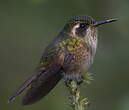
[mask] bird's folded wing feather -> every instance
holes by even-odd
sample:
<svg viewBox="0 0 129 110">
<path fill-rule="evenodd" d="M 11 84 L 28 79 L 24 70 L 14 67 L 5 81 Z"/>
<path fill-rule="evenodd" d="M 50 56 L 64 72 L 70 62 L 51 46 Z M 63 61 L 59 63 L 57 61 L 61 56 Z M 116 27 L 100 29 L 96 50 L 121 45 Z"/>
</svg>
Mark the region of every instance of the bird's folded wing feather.
<svg viewBox="0 0 129 110">
<path fill-rule="evenodd" d="M 36 70 L 22 85 L 9 97 L 9 102 L 11 102 L 14 98 L 15 100 L 15 97 L 22 93 L 27 87 L 31 85 L 31 86 L 30 90 L 35 87 L 37 86 L 38 87 L 36 84 L 40 84 L 38 85 L 41 86 L 39 85 L 44 83 L 45 85 L 48 80 L 57 80 L 56 77 L 59 79 L 60 79 L 60 76 L 56 75 L 56 73 L 58 73 L 60 71 L 61 67 L 66 59 L 66 55 L 67 56 L 65 52 L 59 49 L 55 48 L 47 48 L 44 53 L 45 53 L 42 58 L 37 69 Z M 52 78 L 52 75 L 54 78 L 54 74 L 56 76 L 55 79 Z M 54 81 L 56 82 L 58 81 Z M 39 83 L 40 82 L 42 83 Z"/>
</svg>

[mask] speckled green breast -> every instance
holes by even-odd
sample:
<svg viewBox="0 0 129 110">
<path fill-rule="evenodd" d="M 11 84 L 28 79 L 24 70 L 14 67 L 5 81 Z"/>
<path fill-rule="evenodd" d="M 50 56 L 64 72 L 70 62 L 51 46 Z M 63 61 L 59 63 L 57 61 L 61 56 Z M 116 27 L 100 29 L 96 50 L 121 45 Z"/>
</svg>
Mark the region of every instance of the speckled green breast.
<svg viewBox="0 0 129 110">
<path fill-rule="evenodd" d="M 76 37 L 72 37 L 67 39 L 59 43 L 59 45 L 62 49 L 67 51 L 71 54 L 72 58 L 70 59 L 69 63 L 65 64 L 64 67 L 65 73 L 70 74 L 78 74 L 82 72 L 87 71 L 87 69 L 88 69 L 91 62 L 91 58 L 90 55 L 91 57 L 90 49 L 86 42 L 83 38 Z"/>
</svg>

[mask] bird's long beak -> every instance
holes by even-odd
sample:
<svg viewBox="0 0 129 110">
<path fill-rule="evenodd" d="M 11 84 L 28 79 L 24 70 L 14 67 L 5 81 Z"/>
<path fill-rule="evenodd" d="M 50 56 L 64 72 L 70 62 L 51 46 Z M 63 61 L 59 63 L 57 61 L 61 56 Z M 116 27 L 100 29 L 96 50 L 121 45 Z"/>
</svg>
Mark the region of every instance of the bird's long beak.
<svg viewBox="0 0 129 110">
<path fill-rule="evenodd" d="M 100 25 L 112 22 L 119 20 L 117 18 L 115 19 L 111 19 L 99 21 L 96 21 L 93 25 L 96 27 Z"/>
</svg>

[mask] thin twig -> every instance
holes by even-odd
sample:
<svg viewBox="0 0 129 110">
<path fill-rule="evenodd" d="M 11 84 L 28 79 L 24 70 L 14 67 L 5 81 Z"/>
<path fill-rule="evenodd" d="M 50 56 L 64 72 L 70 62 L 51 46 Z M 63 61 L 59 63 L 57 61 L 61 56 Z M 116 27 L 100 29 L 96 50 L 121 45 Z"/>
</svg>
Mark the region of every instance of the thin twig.
<svg viewBox="0 0 129 110">
<path fill-rule="evenodd" d="M 87 108 L 89 104 L 89 102 L 87 98 L 83 98 L 80 96 L 80 92 L 77 84 L 75 81 L 69 81 L 67 84 L 67 85 L 70 95 L 69 97 L 70 105 L 73 109 L 74 110 L 85 110 L 86 106 Z"/>
</svg>

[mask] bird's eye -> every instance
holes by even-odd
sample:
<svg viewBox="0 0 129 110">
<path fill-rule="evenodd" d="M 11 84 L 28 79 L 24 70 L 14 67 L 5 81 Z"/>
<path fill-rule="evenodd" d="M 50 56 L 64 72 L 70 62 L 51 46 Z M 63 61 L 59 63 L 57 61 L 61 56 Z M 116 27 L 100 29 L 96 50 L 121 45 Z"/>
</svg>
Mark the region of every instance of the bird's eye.
<svg viewBox="0 0 129 110">
<path fill-rule="evenodd" d="M 86 28 L 86 24 L 82 23 L 81 23 L 79 27 L 79 28 L 84 29 Z"/>
</svg>

